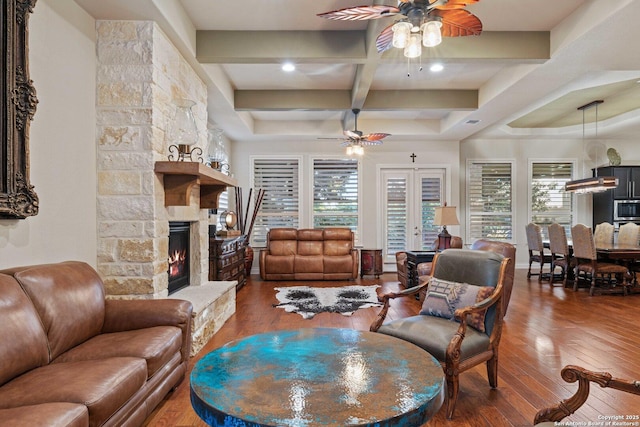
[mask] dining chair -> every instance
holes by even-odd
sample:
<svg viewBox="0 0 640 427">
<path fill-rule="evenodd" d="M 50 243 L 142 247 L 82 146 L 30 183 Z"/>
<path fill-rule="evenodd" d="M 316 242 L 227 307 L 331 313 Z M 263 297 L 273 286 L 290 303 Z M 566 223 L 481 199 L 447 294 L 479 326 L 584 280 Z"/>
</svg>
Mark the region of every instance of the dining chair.
<svg viewBox="0 0 640 427">
<path fill-rule="evenodd" d="M 566 287 L 570 270 L 575 267 L 575 260 L 570 252 L 565 229 L 564 227 L 556 223 L 552 223 L 548 228 L 549 240 L 549 244 L 551 255 L 551 267 L 550 284 L 553 285 L 556 277 L 554 273 L 557 266 L 561 269 L 561 273 L 560 278 L 564 286 Z"/>
<path fill-rule="evenodd" d="M 537 427 L 548 427 L 561 425 L 560 421 L 566 417 L 576 412 L 586 401 L 589 396 L 590 386 L 591 383 L 598 384 L 600 388 L 609 388 L 636 395 L 640 395 L 640 381 L 618 378 L 613 377 L 609 372 L 595 372 L 576 365 L 567 365 L 562 369 L 561 376 L 565 382 L 578 382 L 578 388 L 574 395 L 553 406 L 542 409 L 537 413 L 534 419 L 534 425 Z"/>
<path fill-rule="evenodd" d="M 614 226 L 608 222 L 604 222 L 596 225 L 595 229 L 593 234 L 596 246 L 614 244 Z"/>
<path fill-rule="evenodd" d="M 576 260 L 574 287 L 575 292 L 578 288 L 578 283 L 581 278 L 590 282 L 590 295 L 594 295 L 598 283 L 600 284 L 599 289 L 601 293 L 613 293 L 622 292 L 625 296 L 628 291 L 627 289 L 629 285 L 627 279 L 630 275 L 627 267 L 623 265 L 607 262 L 598 261 L 595 240 L 591 228 L 582 224 L 578 224 L 572 227 L 571 231 L 573 243 L 573 254 Z"/>
<path fill-rule="evenodd" d="M 378 299 L 385 304 L 370 327 L 371 331 L 397 337 L 421 347 L 437 359 L 442 365 L 447 386 L 446 415 L 448 419 L 452 418 L 458 395 L 460 373 L 486 362 L 489 383 L 492 388 L 497 387 L 498 351 L 503 322 L 502 301 L 506 272 L 513 260 L 495 252 L 466 249 L 447 249 L 434 255 L 432 276 L 428 282 L 408 289 L 379 295 Z M 392 299 L 415 295 L 427 288 L 427 292 L 419 315 L 399 318 L 384 323 Z"/>
<path fill-rule="evenodd" d="M 619 228 L 617 241 L 618 245 L 633 246 L 638 246 L 640 243 L 640 226 L 634 223 L 626 223 Z M 640 262 L 634 259 L 624 261 L 632 276 L 633 283 L 637 285 L 637 274 L 640 270 Z"/>
<path fill-rule="evenodd" d="M 640 238 L 640 226 L 634 223 L 627 223 L 619 227 L 617 243 L 623 245 L 638 246 Z"/>
<path fill-rule="evenodd" d="M 527 278 L 537 275 L 538 277 L 538 282 L 541 282 L 543 278 L 543 269 L 545 264 L 549 264 L 550 268 L 552 259 L 550 254 L 545 254 L 545 249 L 543 245 L 542 235 L 542 231 L 540 226 L 534 223 L 529 223 L 526 227 L 526 233 L 529 256 L 529 266 L 527 276 Z M 531 268 L 534 261 L 540 264 L 540 268 L 539 273 L 532 273 Z"/>
</svg>

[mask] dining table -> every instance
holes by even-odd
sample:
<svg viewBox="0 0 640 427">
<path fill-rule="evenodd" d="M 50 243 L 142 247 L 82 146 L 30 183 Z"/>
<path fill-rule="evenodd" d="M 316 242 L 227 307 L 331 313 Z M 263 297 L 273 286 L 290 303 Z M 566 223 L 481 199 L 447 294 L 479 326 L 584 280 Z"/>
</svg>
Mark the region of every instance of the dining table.
<svg viewBox="0 0 640 427">
<path fill-rule="evenodd" d="M 615 260 L 621 262 L 626 262 L 629 266 L 631 271 L 631 264 L 640 261 L 640 245 L 634 245 L 614 243 L 598 243 L 596 247 L 597 256 L 599 260 Z M 632 271 L 633 279 L 633 283 L 627 290 L 631 293 L 640 293 L 640 285 Z M 571 257 L 573 254 L 573 248 L 572 241 L 568 240 L 568 246 Z M 549 249 L 549 241 L 543 241 L 544 248 Z M 573 280 L 573 274 L 570 274 L 570 279 Z"/>
</svg>

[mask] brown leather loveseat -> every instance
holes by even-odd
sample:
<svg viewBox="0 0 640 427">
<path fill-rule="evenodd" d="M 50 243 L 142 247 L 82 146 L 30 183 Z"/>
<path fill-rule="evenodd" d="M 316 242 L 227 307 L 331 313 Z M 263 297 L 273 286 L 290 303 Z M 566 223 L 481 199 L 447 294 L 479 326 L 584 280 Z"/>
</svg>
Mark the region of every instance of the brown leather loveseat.
<svg viewBox="0 0 640 427">
<path fill-rule="evenodd" d="M 266 249 L 261 249 L 259 259 L 260 275 L 263 280 L 343 280 L 356 279 L 358 272 L 358 253 L 354 246 L 354 234 L 349 228 L 306 229 L 284 228 L 274 228 L 268 232 Z"/>
<path fill-rule="evenodd" d="M 102 281 L 93 268 L 86 263 L 71 261 L 61 263 L 21 267 L 0 271 L 0 426 L 140 426 L 158 404 L 185 376 L 190 351 L 192 306 L 190 302 L 172 299 L 144 300 L 106 300 Z"/>
</svg>

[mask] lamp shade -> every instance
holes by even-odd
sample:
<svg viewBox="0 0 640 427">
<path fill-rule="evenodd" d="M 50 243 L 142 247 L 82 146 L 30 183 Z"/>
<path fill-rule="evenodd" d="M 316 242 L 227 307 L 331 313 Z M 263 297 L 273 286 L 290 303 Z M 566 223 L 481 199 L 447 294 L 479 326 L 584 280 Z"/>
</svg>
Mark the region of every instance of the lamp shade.
<svg viewBox="0 0 640 427">
<path fill-rule="evenodd" d="M 438 45 L 442 42 L 442 37 L 441 32 L 442 22 L 433 20 L 424 23 L 421 28 L 423 32 L 423 45 L 426 47 L 434 47 Z"/>
<path fill-rule="evenodd" d="M 404 49 L 408 44 L 412 25 L 405 21 L 399 21 L 392 26 L 393 36 L 392 41 L 392 45 L 397 48 L 401 48 Z"/>
<path fill-rule="evenodd" d="M 456 206 L 441 206 L 435 208 L 435 214 L 433 224 L 440 226 L 455 225 L 459 225 L 459 223 L 456 212 Z"/>
</svg>

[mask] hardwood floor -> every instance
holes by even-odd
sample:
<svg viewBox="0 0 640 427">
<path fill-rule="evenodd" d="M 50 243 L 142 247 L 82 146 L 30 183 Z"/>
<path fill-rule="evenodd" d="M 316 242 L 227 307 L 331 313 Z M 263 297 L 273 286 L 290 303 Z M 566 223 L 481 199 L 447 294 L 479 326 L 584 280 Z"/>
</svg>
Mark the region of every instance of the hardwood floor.
<svg viewBox="0 0 640 427">
<path fill-rule="evenodd" d="M 546 283 L 539 284 L 536 278 L 527 281 L 526 270 L 516 270 L 515 284 L 501 340 L 498 389 L 489 388 L 484 364 L 460 375 L 460 392 L 453 420 L 447 421 L 443 409 L 425 426 L 530 426 L 537 411 L 572 395 L 577 388 L 576 383 L 564 383 L 559 372 L 565 365 L 573 364 L 597 371 L 607 371 L 617 378 L 638 379 L 640 370 L 640 335 L 636 327 L 640 294 L 626 296 L 604 295 L 590 297 L 584 288 L 577 291 L 559 286 L 551 287 Z M 360 309 L 350 317 L 324 312 L 306 321 L 301 316 L 270 306 L 276 302 L 273 287 L 299 285 L 301 282 L 263 282 L 253 275 L 237 295 L 237 311 L 190 363 L 190 368 L 203 355 L 234 339 L 266 331 L 307 327 L 337 327 L 367 330 L 380 308 Z M 584 423 L 602 421 L 601 416 L 640 415 L 640 399 L 636 396 L 592 385 L 589 399 L 576 414 L 564 420 Z M 192 409 L 189 398 L 189 383 L 187 378 L 156 410 L 146 422 L 145 426 L 205 426 Z M 393 302 L 388 319 L 413 315 L 419 311 L 420 303 L 411 297 Z M 367 278 L 356 282 L 364 284 L 380 284 L 384 290 L 397 290 L 399 286 L 395 273 L 385 273 L 379 279 Z M 328 286 L 322 282 L 304 282 L 312 286 Z"/>
</svg>

